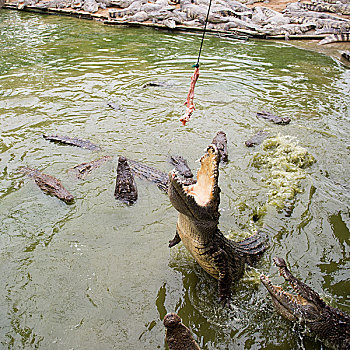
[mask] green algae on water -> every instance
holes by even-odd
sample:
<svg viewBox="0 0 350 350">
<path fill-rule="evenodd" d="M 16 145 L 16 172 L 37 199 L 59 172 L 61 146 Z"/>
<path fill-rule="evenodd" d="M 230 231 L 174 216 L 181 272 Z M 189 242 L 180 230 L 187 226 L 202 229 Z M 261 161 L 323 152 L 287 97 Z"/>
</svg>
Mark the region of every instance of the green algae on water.
<svg viewBox="0 0 350 350">
<path fill-rule="evenodd" d="M 290 136 L 283 136 L 280 135 L 266 140 L 262 143 L 261 151 L 255 154 L 252 165 L 259 169 L 263 168 L 267 170 L 267 174 L 263 180 L 269 188 L 268 197 L 266 205 L 272 205 L 281 210 L 293 201 L 297 193 L 301 193 L 301 180 L 305 179 L 307 174 L 305 169 L 310 166 L 315 162 L 315 158 L 304 148 L 300 146 L 295 138 Z"/>
</svg>

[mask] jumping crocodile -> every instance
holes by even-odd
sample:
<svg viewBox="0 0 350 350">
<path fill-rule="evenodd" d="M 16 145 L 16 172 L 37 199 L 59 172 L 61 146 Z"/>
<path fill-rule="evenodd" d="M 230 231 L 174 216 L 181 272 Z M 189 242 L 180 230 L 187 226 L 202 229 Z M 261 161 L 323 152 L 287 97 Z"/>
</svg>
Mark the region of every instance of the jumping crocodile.
<svg viewBox="0 0 350 350">
<path fill-rule="evenodd" d="M 50 195 L 54 196 L 67 203 L 71 203 L 74 199 L 73 195 L 70 194 L 64 187 L 60 181 L 54 177 L 50 175 L 45 174 L 40 171 L 36 169 L 25 167 L 21 167 L 19 171 L 33 178 L 35 182 L 41 190 Z"/>
<path fill-rule="evenodd" d="M 126 204 L 130 205 L 136 202 L 138 196 L 136 184 L 127 159 L 123 156 L 119 156 L 117 170 L 116 185 L 114 194 L 115 198 L 121 201 Z"/>
<path fill-rule="evenodd" d="M 54 142 L 70 145 L 83 148 L 90 150 L 100 150 L 100 147 L 87 140 L 84 140 L 76 138 L 72 138 L 67 136 L 51 135 L 45 135 L 44 133 L 43 137 L 47 140 Z"/>
<path fill-rule="evenodd" d="M 168 346 L 169 350 L 201 350 L 197 343 L 194 339 L 190 331 L 182 322 L 181 318 L 175 313 L 169 313 L 163 318 L 163 323 L 166 328 L 166 342 Z"/>
<path fill-rule="evenodd" d="M 272 284 L 268 277 L 263 274 L 260 277 L 261 281 L 272 297 L 273 303 L 277 311 L 285 318 L 291 321 L 297 322 L 303 326 L 306 326 L 311 332 L 328 345 L 336 349 L 343 350 L 350 349 L 350 316 L 338 309 L 328 305 L 320 298 L 319 294 L 291 274 L 287 267 L 286 262 L 281 258 L 276 257 L 273 261 L 279 269 L 280 273 L 296 292 L 296 296 L 286 292 L 280 287 Z"/>
<path fill-rule="evenodd" d="M 202 268 L 212 276 L 218 280 L 219 296 L 221 303 L 226 304 L 230 301 L 232 283 L 242 277 L 246 264 L 252 265 L 267 248 L 267 237 L 261 233 L 255 234 L 240 242 L 235 242 L 226 238 L 218 228 L 219 218 L 220 189 L 218 185 L 220 155 L 216 146 L 212 143 L 200 160 L 201 166 L 197 173 L 197 182 L 193 185 L 185 185 L 174 171 L 170 172 L 168 193 L 171 203 L 179 213 L 175 238 L 169 242 L 169 247 L 173 247 L 181 241 Z"/>
</svg>

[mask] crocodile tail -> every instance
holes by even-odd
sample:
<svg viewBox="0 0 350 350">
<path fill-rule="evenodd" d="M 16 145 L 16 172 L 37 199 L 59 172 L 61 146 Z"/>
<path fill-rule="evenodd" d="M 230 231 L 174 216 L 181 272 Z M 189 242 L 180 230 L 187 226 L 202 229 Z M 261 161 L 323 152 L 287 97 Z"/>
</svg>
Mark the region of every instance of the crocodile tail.
<svg viewBox="0 0 350 350">
<path fill-rule="evenodd" d="M 330 34 L 332 35 L 327 36 L 318 43 L 318 45 L 322 45 L 334 42 L 346 42 L 350 41 L 350 32 L 345 32 L 347 33 Z"/>
<path fill-rule="evenodd" d="M 240 242 L 235 242 L 235 247 L 238 251 L 246 256 L 248 265 L 253 265 L 260 257 L 265 250 L 269 247 L 267 234 L 262 231 L 259 231 L 255 234 L 254 234 Z"/>
</svg>

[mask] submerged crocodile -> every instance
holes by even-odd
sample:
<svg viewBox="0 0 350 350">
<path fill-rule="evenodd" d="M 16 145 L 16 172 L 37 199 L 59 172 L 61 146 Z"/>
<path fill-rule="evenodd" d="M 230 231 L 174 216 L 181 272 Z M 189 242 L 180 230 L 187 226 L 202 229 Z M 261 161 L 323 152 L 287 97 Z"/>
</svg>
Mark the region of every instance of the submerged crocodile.
<svg viewBox="0 0 350 350">
<path fill-rule="evenodd" d="M 121 201 L 126 204 L 130 205 L 136 202 L 138 196 L 136 184 L 127 159 L 123 156 L 120 156 L 118 160 L 117 172 L 115 192 L 114 194 L 115 198 Z"/>
<path fill-rule="evenodd" d="M 261 144 L 269 135 L 269 133 L 262 130 L 259 131 L 249 139 L 245 141 L 245 145 L 248 147 L 252 147 Z"/>
<path fill-rule="evenodd" d="M 205 271 L 218 280 L 220 302 L 226 304 L 230 301 L 232 283 L 242 277 L 246 264 L 252 265 L 267 248 L 267 237 L 259 233 L 255 234 L 240 242 L 236 242 L 226 238 L 218 228 L 219 218 L 220 189 L 218 185 L 220 155 L 216 146 L 211 143 L 201 160 L 201 166 L 197 174 L 197 182 L 193 185 L 185 185 L 173 170 L 170 174 L 168 194 L 173 207 L 179 212 L 176 234 L 173 240 L 168 243 L 170 248 L 182 241 L 186 248 Z"/>
<path fill-rule="evenodd" d="M 291 119 L 288 117 L 280 117 L 273 114 L 269 112 L 261 111 L 262 112 L 257 112 L 257 116 L 258 118 L 262 118 L 270 121 L 276 124 L 278 124 L 285 125 L 290 123 Z"/>
<path fill-rule="evenodd" d="M 87 140 L 84 140 L 76 138 L 72 138 L 67 136 L 51 135 L 45 135 L 44 133 L 43 137 L 47 140 L 54 142 L 70 145 L 83 148 L 90 150 L 100 150 L 100 147 Z"/>
<path fill-rule="evenodd" d="M 169 313 L 163 318 L 163 323 L 166 328 L 166 342 L 168 346 L 169 350 L 200 350 L 200 347 L 194 339 L 189 329 L 181 322 L 181 318 L 175 313 Z"/>
<path fill-rule="evenodd" d="M 350 316 L 338 309 L 327 305 L 320 297 L 318 293 L 292 275 L 288 269 L 285 261 L 281 258 L 274 258 L 274 262 L 279 269 L 280 273 L 296 292 L 297 296 L 291 294 L 284 291 L 281 287 L 273 285 L 267 276 L 261 275 L 260 279 L 272 297 L 272 301 L 277 311 L 286 319 L 297 322 L 306 327 L 321 340 L 331 347 L 343 350 L 350 349 Z"/>
<path fill-rule="evenodd" d="M 104 163 L 107 161 L 112 159 L 112 157 L 107 155 L 103 157 L 92 161 L 91 162 L 87 162 L 77 165 L 70 169 L 70 172 L 74 173 L 77 178 L 80 179 L 85 179 L 86 176 L 90 174 L 93 170 L 98 168 Z"/>
<path fill-rule="evenodd" d="M 70 194 L 64 187 L 60 181 L 54 177 L 50 175 L 45 174 L 38 170 L 32 168 L 24 167 L 19 169 L 19 171 L 33 178 L 35 182 L 41 190 L 50 195 L 54 196 L 67 203 L 71 203 L 74 199 L 73 195 Z"/>
</svg>

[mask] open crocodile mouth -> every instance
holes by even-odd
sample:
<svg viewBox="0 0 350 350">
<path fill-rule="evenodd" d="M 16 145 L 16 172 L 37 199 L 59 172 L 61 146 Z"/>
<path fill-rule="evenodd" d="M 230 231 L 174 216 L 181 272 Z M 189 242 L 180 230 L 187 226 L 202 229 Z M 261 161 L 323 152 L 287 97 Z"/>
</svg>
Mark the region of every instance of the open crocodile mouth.
<svg viewBox="0 0 350 350">
<path fill-rule="evenodd" d="M 183 188 L 185 192 L 189 195 L 193 197 L 198 205 L 205 206 L 213 200 L 215 195 L 215 191 L 217 187 L 218 177 L 218 168 L 219 160 L 218 151 L 214 145 L 210 145 L 207 150 L 207 152 L 200 158 L 201 166 L 197 173 L 197 183 L 189 186 L 184 185 Z"/>
<path fill-rule="evenodd" d="M 212 144 L 208 146 L 205 154 L 200 159 L 201 166 L 197 173 L 197 180 L 195 184 L 185 185 L 183 182 L 174 171 L 171 172 L 169 178 L 170 182 L 169 191 L 169 196 L 176 209 L 181 212 L 180 207 L 191 213 L 195 216 L 194 211 L 200 207 L 209 209 L 212 208 L 217 211 L 220 199 L 219 194 L 220 190 L 218 186 L 218 180 L 219 172 L 218 170 L 220 157 L 216 146 Z"/>
<path fill-rule="evenodd" d="M 302 285 L 310 289 L 293 276 L 286 267 L 284 260 L 280 258 L 274 258 L 274 263 L 278 266 L 280 274 L 289 284 L 293 289 L 296 294 L 292 294 L 284 291 L 282 287 L 273 284 L 267 276 L 263 274 L 260 277 L 260 279 L 264 286 L 265 286 L 272 297 L 273 302 L 278 310 L 282 315 L 290 320 L 296 320 L 298 316 L 300 308 L 304 306 L 310 306 L 314 307 L 314 304 L 304 296 L 307 291 L 300 290 Z"/>
</svg>

